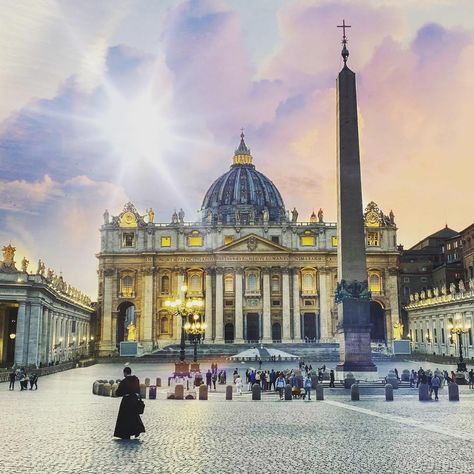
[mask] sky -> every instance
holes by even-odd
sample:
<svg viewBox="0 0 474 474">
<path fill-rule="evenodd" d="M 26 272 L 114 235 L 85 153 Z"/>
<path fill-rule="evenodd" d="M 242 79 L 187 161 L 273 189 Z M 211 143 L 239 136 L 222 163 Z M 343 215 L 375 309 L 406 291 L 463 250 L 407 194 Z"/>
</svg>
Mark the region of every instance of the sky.
<svg viewBox="0 0 474 474">
<path fill-rule="evenodd" d="M 17 263 L 26 255 L 34 271 L 40 258 L 73 285 L 96 298 L 97 262 L 103 211 L 118 215 L 128 200 L 143 214 L 153 206 L 156 222 L 169 222 L 174 209 L 184 208 L 187 221 L 196 219 L 205 193 L 214 180 L 228 170 L 243 127 L 257 169 L 275 182 L 288 209 L 298 208 L 300 220 L 307 221 L 312 211 L 323 207 L 326 222 L 336 221 L 336 120 L 335 81 L 342 64 L 340 23 L 346 19 L 350 55 L 348 64 L 357 76 L 362 177 L 364 205 L 374 200 L 387 215 L 393 208 L 400 243 L 408 247 L 447 224 L 458 232 L 474 222 L 473 149 L 471 142 L 474 95 L 474 2 L 470 0 L 181 0 L 83 0 L 0 0 L 0 245 L 11 243 L 17 248 Z"/>
</svg>

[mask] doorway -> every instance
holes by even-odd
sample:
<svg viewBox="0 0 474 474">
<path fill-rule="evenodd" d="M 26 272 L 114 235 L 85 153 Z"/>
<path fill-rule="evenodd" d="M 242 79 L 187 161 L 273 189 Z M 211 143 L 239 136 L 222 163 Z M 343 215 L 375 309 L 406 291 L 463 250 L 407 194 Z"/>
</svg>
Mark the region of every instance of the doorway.
<svg viewBox="0 0 474 474">
<path fill-rule="evenodd" d="M 381 302 L 375 301 L 370 301 L 370 311 L 371 333 L 371 340 L 375 342 L 380 342 L 386 340 L 385 322 L 385 310 Z"/>
<path fill-rule="evenodd" d="M 247 340 L 250 341 L 258 341 L 260 338 L 259 321 L 259 317 L 258 313 L 248 313 L 247 316 Z"/>
</svg>

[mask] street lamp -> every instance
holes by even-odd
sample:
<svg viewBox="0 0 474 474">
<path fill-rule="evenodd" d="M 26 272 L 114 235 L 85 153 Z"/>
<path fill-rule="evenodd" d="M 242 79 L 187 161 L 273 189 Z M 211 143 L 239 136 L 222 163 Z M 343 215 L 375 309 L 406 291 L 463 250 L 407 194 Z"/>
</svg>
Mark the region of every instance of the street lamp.
<svg viewBox="0 0 474 474">
<path fill-rule="evenodd" d="M 191 324 L 188 320 L 184 326 L 185 332 L 190 336 L 194 346 L 194 355 L 193 359 L 195 366 L 195 368 L 199 368 L 199 365 L 197 363 L 197 345 L 201 338 L 207 328 L 207 324 L 200 321 L 200 317 L 199 314 L 193 314 L 193 321 Z"/>
<path fill-rule="evenodd" d="M 468 333 L 471 328 L 469 324 L 462 324 L 460 315 L 457 315 L 454 321 L 450 318 L 450 324 L 447 325 L 448 329 L 452 335 L 457 335 L 459 342 L 459 361 L 457 365 L 459 372 L 467 372 L 466 364 L 463 359 L 462 344 L 462 335 Z"/>
<path fill-rule="evenodd" d="M 185 358 L 185 324 L 191 318 L 198 314 L 203 305 L 203 300 L 196 298 L 188 298 L 186 294 L 187 290 L 187 286 L 182 286 L 180 291 L 184 294 L 184 299 L 179 298 L 165 301 L 165 305 L 171 312 L 172 316 L 181 317 L 181 326 L 180 359 L 180 364 L 176 366 L 176 372 L 189 372 L 189 366 L 184 362 Z"/>
</svg>

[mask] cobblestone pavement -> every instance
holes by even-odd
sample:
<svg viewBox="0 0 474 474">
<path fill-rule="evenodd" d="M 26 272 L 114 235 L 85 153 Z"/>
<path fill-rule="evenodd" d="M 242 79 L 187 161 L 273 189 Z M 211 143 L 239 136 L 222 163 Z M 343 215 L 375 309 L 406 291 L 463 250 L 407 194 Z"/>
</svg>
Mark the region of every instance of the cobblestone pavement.
<svg viewBox="0 0 474 474">
<path fill-rule="evenodd" d="M 118 378 L 121 374 L 121 365 L 104 364 L 55 374 L 39 379 L 39 391 L 8 391 L 8 384 L 0 384 L 0 444 L 1 448 L 0 473 L 115 473 L 119 471 L 126 473 L 273 473 L 318 472 L 351 473 L 472 472 L 472 448 L 474 441 L 474 391 L 461 386 L 461 402 L 448 402 L 445 388 L 439 402 L 419 403 L 416 391 L 403 390 L 395 391 L 395 402 L 384 402 L 382 389 L 362 393 L 360 402 L 351 402 L 347 390 L 326 390 L 324 402 L 310 401 L 279 401 L 275 395 L 266 395 L 260 402 L 251 402 L 249 394 L 226 402 L 223 393 L 213 393 L 208 401 L 169 401 L 164 399 L 164 388 L 158 400 L 147 400 L 143 420 L 147 431 L 139 440 L 119 441 L 112 438 L 119 400 L 91 395 L 91 385 L 96 378 Z M 139 376 L 160 374 L 165 368 L 136 363 L 134 369 Z"/>
</svg>

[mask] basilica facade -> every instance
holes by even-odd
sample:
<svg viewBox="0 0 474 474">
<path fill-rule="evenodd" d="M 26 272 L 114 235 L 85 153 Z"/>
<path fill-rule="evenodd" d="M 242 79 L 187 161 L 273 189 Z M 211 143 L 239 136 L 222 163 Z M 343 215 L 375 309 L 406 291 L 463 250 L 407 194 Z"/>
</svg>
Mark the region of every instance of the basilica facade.
<svg viewBox="0 0 474 474">
<path fill-rule="evenodd" d="M 240 144 L 234 154 L 230 169 L 213 183 L 203 198 L 199 222 L 186 222 L 183 210 L 173 213 L 169 222 L 155 222 L 152 208 L 143 215 L 129 202 L 117 216 L 110 216 L 106 210 L 101 231 L 101 248 L 98 259 L 100 334 L 99 355 L 115 354 L 119 342 L 127 339 L 127 333 L 132 324 L 136 338 L 146 352 L 178 342 L 181 335 L 181 318 L 172 317 L 165 302 L 171 298 L 188 297 L 202 299 L 202 317 L 207 325 L 205 343 L 283 342 L 290 343 L 306 341 L 332 342 L 336 340 L 337 311 L 334 299 L 337 281 L 337 229 L 335 223 L 326 222 L 321 209 L 304 222 L 299 219 L 296 209 L 290 212 L 286 210 L 281 194 L 273 183 L 255 168 L 252 156 L 242 133 Z M 365 220 L 369 288 L 372 294 L 372 339 L 390 341 L 399 325 L 399 311 L 397 278 L 398 258 L 394 213 L 385 214 L 372 201 L 360 217 Z"/>
</svg>

